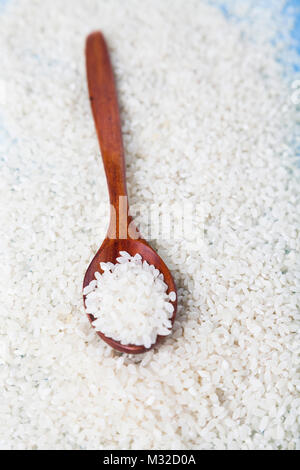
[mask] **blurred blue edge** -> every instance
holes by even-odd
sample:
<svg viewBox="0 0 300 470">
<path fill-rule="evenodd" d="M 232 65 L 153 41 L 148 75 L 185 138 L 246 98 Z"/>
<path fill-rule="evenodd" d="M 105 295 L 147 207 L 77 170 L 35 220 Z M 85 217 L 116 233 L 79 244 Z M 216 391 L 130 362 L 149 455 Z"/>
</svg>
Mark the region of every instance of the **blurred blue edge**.
<svg viewBox="0 0 300 470">
<path fill-rule="evenodd" d="M 290 2 L 296 9 L 297 7 L 297 12 L 295 15 L 295 22 L 293 32 L 293 37 L 296 42 L 297 52 L 298 50 L 299 56 L 300 54 L 300 1 L 298 0 L 294 0 Z M 299 71 L 299 66 L 298 69 Z"/>
<path fill-rule="evenodd" d="M 297 51 L 300 57 L 300 0 L 286 0 L 286 3 L 283 9 L 283 13 L 287 15 L 292 16 L 294 20 L 294 27 L 292 33 L 292 38 L 294 42 L 294 47 Z M 222 1 L 206 0 L 217 7 L 222 11 L 225 16 L 230 17 L 232 16 L 229 11 L 226 0 Z M 264 8 L 268 8 L 268 0 L 253 0 L 253 6 L 256 2 L 259 6 L 263 6 Z M 5 10 L 5 6 L 11 0 L 0 0 L 0 14 Z M 300 72 L 300 67 L 299 63 L 294 65 L 295 72 Z M 241 2 L 244 0 L 235 0 Z"/>
<path fill-rule="evenodd" d="M 284 7 L 282 13 L 293 17 L 294 21 L 294 27 L 292 33 L 292 38 L 294 42 L 294 46 L 300 57 L 300 0 L 286 0 L 286 3 Z M 227 0 L 221 1 L 208 0 L 208 4 L 209 3 L 218 7 L 222 12 L 225 16 L 230 17 L 232 16 L 229 11 Z M 254 0 L 253 5 L 257 4 L 258 5 L 265 8 L 268 8 L 268 0 Z M 5 6 L 11 0 L 0 0 L 0 14 L 5 10 Z M 300 64 L 294 64 L 294 68 L 295 72 L 300 72 Z M 236 0 L 241 2 L 244 0 Z"/>
</svg>

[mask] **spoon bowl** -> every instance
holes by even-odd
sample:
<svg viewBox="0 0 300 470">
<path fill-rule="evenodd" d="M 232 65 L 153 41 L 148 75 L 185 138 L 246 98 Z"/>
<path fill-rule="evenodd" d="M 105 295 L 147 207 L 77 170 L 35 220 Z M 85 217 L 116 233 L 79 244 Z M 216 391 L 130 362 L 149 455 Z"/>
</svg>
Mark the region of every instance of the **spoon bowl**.
<svg viewBox="0 0 300 470">
<path fill-rule="evenodd" d="M 171 302 L 174 308 L 172 318 L 170 319 L 173 325 L 175 319 L 177 307 L 177 295 L 175 283 L 169 270 L 164 262 L 146 241 L 142 239 L 137 240 L 127 239 L 118 240 L 118 239 L 113 240 L 106 238 L 87 269 L 84 279 L 83 288 L 89 285 L 90 282 L 95 279 L 95 272 L 97 271 L 101 273 L 100 262 L 110 262 L 115 264 L 120 251 L 126 251 L 132 256 L 138 253 L 150 264 L 155 266 L 164 276 L 164 282 L 168 285 L 167 293 L 174 291 L 176 294 L 176 300 Z M 132 344 L 124 345 L 112 338 L 106 337 L 102 332 L 97 331 L 99 337 L 112 347 L 120 352 L 132 354 L 139 354 L 148 351 L 158 342 L 159 342 L 165 337 L 161 336 L 157 336 L 156 343 L 149 348 L 146 348 L 142 345 L 134 345 Z M 92 323 L 95 319 L 93 315 L 87 314 L 90 322 Z M 85 304 L 85 294 L 84 297 L 84 306 Z"/>
<path fill-rule="evenodd" d="M 128 202 L 125 171 L 125 161 L 118 105 L 113 73 L 106 43 L 101 32 L 94 32 L 88 36 L 86 43 L 86 62 L 88 86 L 91 106 L 101 152 L 107 182 L 110 201 L 110 222 L 107 236 L 89 266 L 84 277 L 83 288 L 89 285 L 91 281 L 95 279 L 95 272 L 102 272 L 99 262 L 110 262 L 115 264 L 120 251 L 126 251 L 132 256 L 139 253 L 143 259 L 160 271 L 164 277 L 164 281 L 168 286 L 167 293 L 174 291 L 176 295 L 176 300 L 172 302 L 174 309 L 171 321 L 173 326 L 177 307 L 177 296 L 175 283 L 170 272 L 164 262 L 148 243 L 142 238 L 128 213 Z M 146 352 L 150 349 L 140 345 L 129 344 L 125 345 L 97 331 L 98 335 L 109 345 L 120 352 L 135 354 Z M 93 315 L 87 314 L 91 324 L 95 319 Z M 157 336 L 156 343 L 161 340 L 164 336 Z M 87 296 L 83 295 L 84 304 L 86 308 L 85 300 Z"/>
</svg>

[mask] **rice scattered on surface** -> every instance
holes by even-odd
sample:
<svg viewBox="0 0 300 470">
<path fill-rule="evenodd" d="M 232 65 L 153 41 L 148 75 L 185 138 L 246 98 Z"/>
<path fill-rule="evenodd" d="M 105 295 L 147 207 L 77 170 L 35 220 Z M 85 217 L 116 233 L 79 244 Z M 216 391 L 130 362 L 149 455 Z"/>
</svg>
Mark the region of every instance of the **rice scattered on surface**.
<svg viewBox="0 0 300 470">
<path fill-rule="evenodd" d="M 267 14 L 259 14 L 252 2 L 225 2 L 229 11 L 232 3 L 241 7 L 235 13 L 242 21 L 231 22 L 215 7 L 198 0 L 105 1 L 12 0 L 0 15 L 1 79 L 6 88 L 6 102 L 1 107 L 1 121 L 5 127 L 5 138 L 1 140 L 1 240 L 0 447 L 11 449 L 83 448 L 230 449 L 294 449 L 299 431 L 299 396 L 297 391 L 298 339 L 297 306 L 299 302 L 297 253 L 299 249 L 299 210 L 294 149 L 290 141 L 295 132 L 296 110 L 277 55 L 285 54 L 284 43 L 271 42 L 282 18 L 271 14 L 272 1 Z M 98 338 L 83 312 L 81 288 L 85 270 L 105 235 L 108 221 L 108 197 L 87 92 L 83 51 L 86 34 L 100 28 L 107 37 L 116 73 L 122 113 L 130 202 L 150 205 L 154 202 L 171 208 L 187 200 L 204 208 L 188 238 L 150 240 L 174 275 L 178 291 L 178 311 L 172 334 L 160 346 L 137 358 L 120 355 Z M 138 223 L 143 235 L 147 229 L 147 217 L 143 212 Z"/>
<path fill-rule="evenodd" d="M 91 281 L 84 289 L 86 313 L 91 314 L 95 317 L 93 324 L 96 330 L 124 344 L 144 345 L 147 349 L 156 342 L 157 335 L 165 336 L 170 334 L 172 326 L 171 319 L 173 315 L 174 308 L 170 300 L 176 300 L 176 292 L 167 293 L 168 287 L 164 280 L 163 274 L 154 266 L 147 263 L 138 252 L 133 257 L 125 251 L 121 251 L 116 263 L 100 263 L 102 274 L 95 272 L 96 279 Z"/>
</svg>

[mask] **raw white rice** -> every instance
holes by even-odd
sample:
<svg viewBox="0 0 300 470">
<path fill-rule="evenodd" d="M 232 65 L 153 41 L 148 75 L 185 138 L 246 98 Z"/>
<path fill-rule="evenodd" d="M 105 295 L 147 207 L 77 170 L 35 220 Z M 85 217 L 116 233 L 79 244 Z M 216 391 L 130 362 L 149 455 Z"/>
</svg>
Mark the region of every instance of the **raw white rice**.
<svg viewBox="0 0 300 470">
<path fill-rule="evenodd" d="M 102 274 L 96 271 L 94 280 L 84 289 L 86 313 L 91 314 L 95 317 L 93 324 L 96 330 L 124 344 L 144 345 L 147 349 L 155 343 L 158 335 L 166 336 L 171 333 L 172 324 L 171 320 L 174 310 L 172 303 L 176 298 L 175 292 L 167 293 L 168 286 L 164 281 L 164 275 L 154 266 L 149 264 L 138 253 L 131 257 L 126 251 L 121 251 L 116 263 L 100 263 Z"/>
<path fill-rule="evenodd" d="M 281 13 L 282 2 L 222 1 L 237 20 L 229 20 L 218 8 L 202 0 L 63 0 L 10 0 L 0 15 L 1 85 L 1 122 L 6 132 L 0 140 L 1 240 L 0 447 L 7 449 L 196 449 L 296 449 L 299 433 L 298 352 L 299 260 L 299 194 L 293 137 L 296 133 L 297 112 L 291 80 L 295 78 L 285 64 L 289 59 L 289 23 Z M 98 338 L 84 313 L 81 289 L 85 270 L 105 236 L 108 222 L 108 196 L 86 88 L 84 41 L 87 34 L 100 28 L 107 37 L 117 78 L 123 126 L 130 204 L 158 205 L 162 214 L 168 208 L 175 218 L 184 201 L 202 209 L 193 213 L 194 228 L 184 236 L 150 236 L 150 241 L 171 270 L 177 286 L 179 307 L 173 331 L 160 346 L 136 358 L 118 354 Z M 160 224 L 148 219 L 148 210 L 138 216 L 138 225 L 143 235 Z M 274 40 L 283 31 L 280 41 Z"/>
</svg>

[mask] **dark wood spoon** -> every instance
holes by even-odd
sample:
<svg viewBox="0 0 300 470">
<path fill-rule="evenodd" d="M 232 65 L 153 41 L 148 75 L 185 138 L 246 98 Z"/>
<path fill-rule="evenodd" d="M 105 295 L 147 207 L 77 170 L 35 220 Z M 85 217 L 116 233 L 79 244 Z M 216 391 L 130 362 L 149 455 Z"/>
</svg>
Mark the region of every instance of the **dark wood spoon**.
<svg viewBox="0 0 300 470">
<path fill-rule="evenodd" d="M 128 203 L 125 172 L 125 163 L 117 96 L 113 73 L 107 48 L 102 32 L 94 32 L 88 36 L 86 43 L 86 61 L 88 86 L 92 110 L 101 151 L 108 186 L 110 202 L 110 221 L 107 236 L 89 266 L 84 277 L 83 289 L 95 278 L 95 271 L 102 272 L 100 268 L 100 262 L 111 262 L 115 264 L 120 251 L 126 251 L 132 256 L 138 253 L 150 264 L 154 265 L 164 276 L 164 281 L 168 287 L 167 293 L 176 292 L 176 299 L 173 303 L 174 311 L 170 322 L 174 323 L 177 307 L 177 295 L 175 283 L 170 272 L 164 262 L 145 240 L 141 237 L 131 217 L 128 213 Z M 101 332 L 96 333 L 109 345 L 120 352 L 136 354 L 148 351 L 143 345 L 123 345 L 112 338 L 107 337 Z M 87 314 L 91 324 L 95 319 L 93 315 Z M 156 343 L 161 340 L 163 336 L 158 336 Z M 83 295 L 85 308 L 85 295 Z"/>
</svg>

